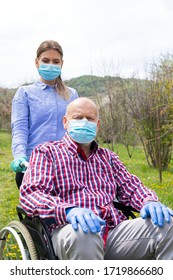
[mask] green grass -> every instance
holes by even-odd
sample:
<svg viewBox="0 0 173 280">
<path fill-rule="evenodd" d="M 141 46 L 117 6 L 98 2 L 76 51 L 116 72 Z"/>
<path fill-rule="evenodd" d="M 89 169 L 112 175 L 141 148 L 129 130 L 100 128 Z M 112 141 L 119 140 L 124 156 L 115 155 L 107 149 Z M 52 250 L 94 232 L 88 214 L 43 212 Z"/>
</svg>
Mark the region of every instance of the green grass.
<svg viewBox="0 0 173 280">
<path fill-rule="evenodd" d="M 10 163 L 13 158 L 11 152 L 11 135 L 5 132 L 0 132 L 0 214 L 1 212 L 0 219 L 0 229 L 10 221 L 14 219 L 17 219 L 16 210 L 16 206 L 18 203 L 18 191 L 17 186 L 16 186 L 14 177 L 15 175 L 13 171 L 12 171 L 10 167 Z"/>
<path fill-rule="evenodd" d="M 10 168 L 10 163 L 13 158 L 11 152 L 11 135 L 5 132 L 0 132 L 0 214 L 0 229 L 6 225 L 10 220 L 18 219 L 16 213 L 16 206 L 19 203 L 18 198 L 18 191 L 17 187 L 15 183 L 15 176 L 14 172 Z M 152 168 L 148 168 L 145 158 L 142 147 L 136 147 L 133 154 L 132 158 L 128 157 L 126 149 L 122 145 L 118 145 L 118 154 L 120 159 L 126 166 L 130 172 L 138 176 L 146 186 L 152 189 L 156 192 L 160 199 L 160 201 L 173 208 L 173 170 L 163 172 L 163 183 L 160 185 L 159 180 L 158 171 Z"/>
</svg>

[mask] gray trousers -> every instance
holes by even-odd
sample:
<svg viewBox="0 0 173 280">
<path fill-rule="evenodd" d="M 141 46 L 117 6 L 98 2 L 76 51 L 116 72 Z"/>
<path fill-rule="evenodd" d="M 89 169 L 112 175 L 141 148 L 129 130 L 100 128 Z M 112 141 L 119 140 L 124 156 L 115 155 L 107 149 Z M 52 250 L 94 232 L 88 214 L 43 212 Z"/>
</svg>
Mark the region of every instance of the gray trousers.
<svg viewBox="0 0 173 280">
<path fill-rule="evenodd" d="M 56 229 L 52 234 L 52 240 L 55 253 L 60 260 L 105 260 L 143 260 L 149 259 L 164 260 L 173 260 L 173 218 L 170 223 L 165 223 L 163 228 L 154 225 L 149 218 L 145 219 L 137 218 L 136 219 L 124 221 L 109 231 L 108 235 L 106 248 L 104 248 L 103 239 L 97 234 L 91 234 L 93 233 L 84 234 L 80 227 L 77 231 L 74 231 L 71 224 Z"/>
</svg>

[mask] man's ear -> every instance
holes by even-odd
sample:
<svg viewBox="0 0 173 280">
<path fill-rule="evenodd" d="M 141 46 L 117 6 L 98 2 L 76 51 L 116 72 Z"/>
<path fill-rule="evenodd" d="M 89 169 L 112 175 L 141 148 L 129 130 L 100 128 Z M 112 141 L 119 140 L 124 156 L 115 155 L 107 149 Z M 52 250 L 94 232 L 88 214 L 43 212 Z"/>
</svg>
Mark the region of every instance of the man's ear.
<svg viewBox="0 0 173 280">
<path fill-rule="evenodd" d="M 64 129 L 67 130 L 68 122 L 66 115 L 65 117 L 64 115 L 63 120 Z"/>
<path fill-rule="evenodd" d="M 97 122 L 97 133 L 99 131 L 100 127 L 100 118 Z"/>
</svg>

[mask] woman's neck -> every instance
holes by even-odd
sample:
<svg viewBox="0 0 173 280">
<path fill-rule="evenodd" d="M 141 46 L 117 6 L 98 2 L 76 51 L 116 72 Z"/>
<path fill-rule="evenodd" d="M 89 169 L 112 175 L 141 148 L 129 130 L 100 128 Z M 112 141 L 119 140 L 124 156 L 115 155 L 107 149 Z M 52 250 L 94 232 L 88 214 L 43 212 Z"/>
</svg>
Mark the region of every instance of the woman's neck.
<svg viewBox="0 0 173 280">
<path fill-rule="evenodd" d="M 41 76 L 40 78 L 41 82 L 43 82 L 43 83 L 48 85 L 51 86 L 55 86 L 56 84 L 56 80 L 48 81 L 44 80 Z"/>
</svg>

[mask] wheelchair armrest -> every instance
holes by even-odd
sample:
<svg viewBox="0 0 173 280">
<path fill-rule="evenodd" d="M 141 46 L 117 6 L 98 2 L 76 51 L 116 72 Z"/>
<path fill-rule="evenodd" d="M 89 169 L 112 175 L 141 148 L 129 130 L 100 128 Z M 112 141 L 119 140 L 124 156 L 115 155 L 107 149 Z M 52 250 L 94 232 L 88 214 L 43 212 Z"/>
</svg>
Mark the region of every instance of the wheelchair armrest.
<svg viewBox="0 0 173 280">
<path fill-rule="evenodd" d="M 23 221 L 21 220 L 28 218 L 26 219 L 30 219 L 27 215 L 27 214 L 23 208 L 19 205 L 17 205 L 16 208 L 17 213 L 20 221 Z"/>
</svg>

